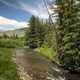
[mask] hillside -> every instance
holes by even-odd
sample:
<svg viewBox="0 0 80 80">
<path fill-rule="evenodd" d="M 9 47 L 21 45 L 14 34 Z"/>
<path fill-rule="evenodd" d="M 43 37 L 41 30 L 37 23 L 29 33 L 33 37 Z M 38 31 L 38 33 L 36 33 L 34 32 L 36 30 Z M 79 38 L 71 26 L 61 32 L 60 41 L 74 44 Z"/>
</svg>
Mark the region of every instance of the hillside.
<svg viewBox="0 0 80 80">
<path fill-rule="evenodd" d="M 12 30 L 1 32 L 0 31 L 0 36 L 3 36 L 5 34 L 9 36 L 18 35 L 18 37 L 22 37 L 26 34 L 24 33 L 29 29 L 27 28 L 22 28 L 20 29 Z"/>
</svg>

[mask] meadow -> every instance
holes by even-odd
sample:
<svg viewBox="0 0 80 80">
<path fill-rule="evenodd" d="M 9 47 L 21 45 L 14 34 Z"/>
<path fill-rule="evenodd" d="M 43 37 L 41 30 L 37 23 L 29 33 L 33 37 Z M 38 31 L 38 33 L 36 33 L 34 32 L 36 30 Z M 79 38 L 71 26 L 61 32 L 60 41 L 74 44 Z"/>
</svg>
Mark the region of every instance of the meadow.
<svg viewBox="0 0 80 80">
<path fill-rule="evenodd" d="M 25 40 L 24 42 L 24 40 L 20 38 L 21 39 L 0 39 L 0 47 L 12 48 L 23 47 L 24 45 Z"/>
<path fill-rule="evenodd" d="M 18 73 L 17 72 L 17 66 L 12 59 L 13 57 L 13 51 L 14 53 L 13 49 L 4 48 L 0 48 L 0 80 L 20 80 L 19 77 Z"/>
</svg>

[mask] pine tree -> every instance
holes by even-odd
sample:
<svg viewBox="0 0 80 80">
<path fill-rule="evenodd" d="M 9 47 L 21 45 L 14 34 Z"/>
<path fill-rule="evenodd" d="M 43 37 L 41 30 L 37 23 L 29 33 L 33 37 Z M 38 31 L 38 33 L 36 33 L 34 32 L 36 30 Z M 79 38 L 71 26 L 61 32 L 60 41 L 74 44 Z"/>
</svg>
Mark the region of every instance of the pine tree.
<svg viewBox="0 0 80 80">
<path fill-rule="evenodd" d="M 58 51 L 60 62 L 63 67 L 71 72 L 80 72 L 80 11 L 79 13 L 80 9 L 79 9 L 80 7 L 79 2 L 77 5 L 76 2 L 78 0 L 56 0 L 57 8 L 58 18 L 59 16 L 58 21 L 57 23 L 59 24 L 58 31 L 59 38 L 58 39 L 58 44 L 59 48 Z"/>
<path fill-rule="evenodd" d="M 54 47 L 55 50 L 55 47 L 53 46 L 56 46 L 52 44 L 55 44 L 55 34 L 54 30 L 53 25 L 52 25 L 48 22 L 49 23 L 45 23 L 44 27 L 45 25 L 45 37 L 44 42 L 44 46 L 47 46 L 49 48 Z"/>
<path fill-rule="evenodd" d="M 32 16 L 29 22 L 30 24 L 29 30 L 28 33 L 26 33 L 27 38 L 26 36 L 27 43 L 29 46 L 34 48 L 41 47 L 44 41 L 45 34 L 45 30 L 44 25 L 40 20 L 40 19 L 34 16 Z"/>
<path fill-rule="evenodd" d="M 36 48 L 37 46 L 37 38 L 36 34 L 37 36 L 36 31 L 36 20 L 35 16 L 32 16 L 29 22 L 30 23 L 30 27 L 28 35 L 29 40 L 28 38 L 28 45 L 32 48 Z"/>
</svg>

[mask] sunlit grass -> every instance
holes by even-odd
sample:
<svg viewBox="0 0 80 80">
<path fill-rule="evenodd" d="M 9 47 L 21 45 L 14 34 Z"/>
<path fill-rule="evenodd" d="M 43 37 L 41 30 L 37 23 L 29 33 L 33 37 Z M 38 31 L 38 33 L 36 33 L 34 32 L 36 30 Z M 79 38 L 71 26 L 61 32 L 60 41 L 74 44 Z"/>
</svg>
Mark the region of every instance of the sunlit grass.
<svg viewBox="0 0 80 80">
<path fill-rule="evenodd" d="M 12 54 L 13 50 L 12 49 L 4 48 L 5 49 L 1 48 L 0 49 L 0 80 L 19 80 L 19 77 L 17 73 L 17 68 L 16 64 L 12 61 Z"/>
<path fill-rule="evenodd" d="M 0 47 L 1 47 L 14 48 L 19 47 L 23 47 L 24 45 L 24 41 L 21 39 L 0 39 Z"/>
<path fill-rule="evenodd" d="M 54 62 L 58 64 L 59 64 L 58 58 L 55 51 L 54 52 L 53 48 L 43 47 L 39 48 L 37 48 L 34 50 L 45 56 Z"/>
</svg>

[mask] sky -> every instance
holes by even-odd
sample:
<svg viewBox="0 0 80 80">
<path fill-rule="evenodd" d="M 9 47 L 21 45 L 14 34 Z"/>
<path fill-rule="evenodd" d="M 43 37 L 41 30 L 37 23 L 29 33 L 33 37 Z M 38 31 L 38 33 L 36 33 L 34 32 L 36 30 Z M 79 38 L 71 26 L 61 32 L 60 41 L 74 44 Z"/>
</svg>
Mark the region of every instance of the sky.
<svg viewBox="0 0 80 80">
<path fill-rule="evenodd" d="M 40 18 L 47 19 L 48 17 L 48 13 L 45 6 L 44 5 L 42 0 L 0 0 L 0 31 L 11 30 L 24 27 L 28 27 L 28 22 L 32 14 L 33 15 L 38 16 Z M 48 2 L 51 2 L 53 0 L 48 0 Z"/>
</svg>

